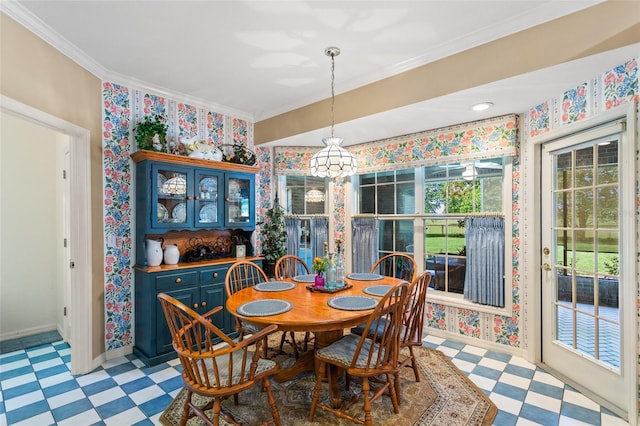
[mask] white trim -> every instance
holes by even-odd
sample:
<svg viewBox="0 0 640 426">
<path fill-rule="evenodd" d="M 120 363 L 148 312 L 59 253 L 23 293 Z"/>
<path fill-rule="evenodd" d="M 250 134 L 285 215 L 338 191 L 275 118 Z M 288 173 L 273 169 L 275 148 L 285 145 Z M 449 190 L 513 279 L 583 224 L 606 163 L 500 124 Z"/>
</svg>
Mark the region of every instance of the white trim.
<svg viewBox="0 0 640 426">
<path fill-rule="evenodd" d="M 53 331 L 59 331 L 57 324 L 53 323 L 52 324 L 44 325 L 16 331 L 8 332 L 0 334 L 0 341 L 10 340 L 30 336 L 36 334 L 48 332 Z"/>
<path fill-rule="evenodd" d="M 113 359 L 132 354 L 133 352 L 133 346 L 135 345 L 128 345 L 116 349 L 112 349 L 105 352 L 105 360 L 109 360 Z"/>
<path fill-rule="evenodd" d="M 71 172 L 69 174 L 72 204 L 70 238 L 71 255 L 76 267 L 70 271 L 72 289 L 70 312 L 72 326 L 71 331 L 71 374 L 85 374 L 92 370 L 91 354 L 92 350 L 92 317 L 91 313 L 92 275 L 91 265 L 92 257 L 91 241 L 90 170 L 90 131 L 78 126 L 0 94 L 0 109 L 69 136 Z"/>
<path fill-rule="evenodd" d="M 541 280 L 540 267 L 541 262 L 540 251 L 541 220 L 540 203 L 541 185 L 538 179 L 529 179 L 525 194 L 525 205 L 532 206 L 533 211 L 523 217 L 523 229 L 528 229 L 530 238 L 522 238 L 527 242 L 523 247 L 523 275 L 530 280 L 527 284 L 527 308 L 532 318 L 526 322 L 528 328 L 533 329 L 528 338 L 529 347 L 528 356 L 536 362 L 540 362 L 542 352 L 540 324 L 542 319 L 540 293 Z M 591 118 L 525 141 L 524 153 L 526 158 L 525 169 L 530 176 L 539 176 L 542 144 L 620 119 L 626 119 L 626 131 L 622 134 L 623 140 L 631 143 L 633 153 L 637 152 L 638 142 L 637 138 L 638 118 L 636 113 L 638 106 L 634 101 L 629 104 L 601 113 Z M 621 167 L 623 174 L 620 178 L 620 193 L 635 195 L 621 198 L 622 209 L 619 229 L 635 230 L 635 232 L 621 232 L 621 250 L 628 256 L 620 259 L 620 265 L 634 265 L 621 269 L 620 282 L 636 282 L 637 277 L 636 238 L 637 232 L 635 198 L 637 194 L 637 181 L 636 155 L 622 155 Z M 624 404 L 628 411 L 628 420 L 631 426 L 640 424 L 637 400 L 638 374 L 637 347 L 638 337 L 637 310 L 637 285 L 631 295 L 623 294 L 620 300 L 623 311 L 621 336 L 623 340 L 621 363 L 622 375 L 630 378 L 625 394 L 629 398 Z M 625 187 L 630 184 L 634 187 L 630 190 Z M 535 275 L 527 271 L 536 271 Z"/>
</svg>

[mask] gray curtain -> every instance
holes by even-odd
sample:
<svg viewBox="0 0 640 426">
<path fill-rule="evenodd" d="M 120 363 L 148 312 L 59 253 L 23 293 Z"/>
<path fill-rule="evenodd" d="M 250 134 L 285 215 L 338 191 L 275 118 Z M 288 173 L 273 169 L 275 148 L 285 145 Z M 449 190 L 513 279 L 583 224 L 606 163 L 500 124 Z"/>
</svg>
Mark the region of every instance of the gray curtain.
<svg viewBox="0 0 640 426">
<path fill-rule="evenodd" d="M 368 272 L 377 260 L 379 253 L 379 221 L 375 218 L 352 218 L 352 225 L 353 235 L 352 242 L 353 272 L 363 273 Z"/>
<path fill-rule="evenodd" d="M 499 307 L 504 307 L 505 294 L 504 289 L 504 217 L 467 217 L 465 221 L 466 247 L 466 272 L 464 286 L 464 298 L 477 303 Z"/>
<path fill-rule="evenodd" d="M 298 218 L 285 218 L 285 228 L 287 235 L 287 253 L 292 254 L 298 256 L 299 247 L 300 243 L 300 228 L 301 220 Z"/>
<path fill-rule="evenodd" d="M 310 229 L 311 241 L 310 241 L 312 252 L 312 257 L 320 257 L 324 255 L 324 246 L 325 242 L 328 242 L 328 218 L 312 218 L 310 221 Z"/>
</svg>

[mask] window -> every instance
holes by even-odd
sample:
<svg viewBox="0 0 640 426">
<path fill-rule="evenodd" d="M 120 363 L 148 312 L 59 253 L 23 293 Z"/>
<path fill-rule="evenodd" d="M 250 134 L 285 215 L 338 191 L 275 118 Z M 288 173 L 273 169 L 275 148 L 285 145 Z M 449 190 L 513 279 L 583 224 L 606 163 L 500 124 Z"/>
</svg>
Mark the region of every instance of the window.
<svg viewBox="0 0 640 426">
<path fill-rule="evenodd" d="M 416 210 L 415 205 L 415 174 L 413 169 L 381 172 L 360 175 L 359 186 L 360 190 L 359 207 L 360 213 L 365 213 L 385 215 L 408 214 L 414 214 Z M 386 254 L 399 251 L 406 252 L 412 252 L 413 242 L 413 219 L 408 220 L 381 220 L 380 225 L 379 248 L 381 257 Z"/>
<path fill-rule="evenodd" d="M 300 236 L 299 247 L 297 255 L 303 259 L 307 265 L 311 265 L 312 258 L 311 241 L 311 223 L 310 218 L 304 216 L 319 215 L 324 215 L 327 202 L 326 180 L 323 178 L 308 176 L 285 176 L 281 178 L 281 186 L 286 194 L 286 199 L 284 200 L 284 207 L 287 214 L 292 214 L 300 217 Z"/>
<path fill-rule="evenodd" d="M 459 294 L 463 293 L 466 268 L 466 254 L 464 220 L 465 215 L 486 212 L 502 212 L 503 174 L 504 167 L 501 160 L 492 160 L 424 167 L 424 181 L 425 213 L 430 216 L 424 219 L 425 239 L 425 268 L 432 273 L 431 287 L 437 290 Z"/>
<path fill-rule="evenodd" d="M 325 214 L 326 190 L 326 184 L 324 178 L 305 176 L 286 176 L 285 181 L 286 198 L 285 211 L 289 214 L 304 215 Z"/>
<path fill-rule="evenodd" d="M 397 251 L 424 255 L 424 262 L 421 267 L 432 272 L 431 288 L 447 294 L 463 294 L 466 269 L 466 255 L 464 218 L 469 215 L 488 212 L 501 213 L 505 211 L 504 203 L 510 203 L 510 187 L 505 181 L 505 164 L 503 158 L 429 166 L 423 168 L 360 174 L 356 188 L 359 214 L 376 214 L 380 218 L 379 237 L 380 256 Z M 414 244 L 423 245 L 423 250 L 414 250 Z"/>
</svg>

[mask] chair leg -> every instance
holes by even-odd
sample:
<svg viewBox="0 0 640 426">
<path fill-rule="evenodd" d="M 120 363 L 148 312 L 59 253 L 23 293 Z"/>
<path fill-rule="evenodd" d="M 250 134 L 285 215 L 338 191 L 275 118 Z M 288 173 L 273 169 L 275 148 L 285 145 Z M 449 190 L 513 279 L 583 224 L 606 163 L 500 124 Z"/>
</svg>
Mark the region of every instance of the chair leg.
<svg viewBox="0 0 640 426">
<path fill-rule="evenodd" d="M 413 347 L 409 345 L 409 349 L 411 361 L 411 365 L 415 376 L 416 382 L 420 382 L 420 376 L 418 367 L 416 362 L 416 358 L 414 354 Z"/>
<path fill-rule="evenodd" d="M 270 379 L 265 377 L 262 384 L 264 389 L 266 390 L 267 395 L 267 399 L 272 411 L 272 416 L 276 426 L 281 426 L 281 422 L 278 409 L 276 403 L 275 399 L 272 393 L 270 385 Z"/>
<path fill-rule="evenodd" d="M 188 420 L 188 416 L 189 412 L 190 409 L 189 404 L 191 400 L 192 392 L 189 390 L 187 390 L 187 395 L 183 406 L 183 410 L 182 415 L 180 420 L 180 424 L 181 426 L 185 426 Z"/>
<path fill-rule="evenodd" d="M 217 397 L 214 400 L 213 410 L 212 408 L 213 416 L 213 423 L 211 423 L 215 426 L 219 426 L 220 422 L 220 414 L 221 408 L 220 401 Z"/>
<path fill-rule="evenodd" d="M 367 377 L 363 377 L 362 384 L 362 391 L 364 398 L 364 411 L 365 415 L 364 418 L 364 422 L 365 426 L 372 426 L 373 422 L 371 414 L 370 390 L 369 381 Z"/>
<path fill-rule="evenodd" d="M 314 390 L 309 417 L 309 421 L 312 422 L 314 417 L 318 402 L 324 376 L 326 367 L 326 363 L 320 361 L 319 364 L 316 378 L 317 380 Z"/>
<path fill-rule="evenodd" d="M 393 374 L 387 374 L 387 381 L 389 382 L 389 391 L 392 403 L 393 408 L 395 413 L 399 413 L 400 395 L 400 384 L 399 371 Z M 391 383 L 388 381 L 394 381 Z"/>
</svg>

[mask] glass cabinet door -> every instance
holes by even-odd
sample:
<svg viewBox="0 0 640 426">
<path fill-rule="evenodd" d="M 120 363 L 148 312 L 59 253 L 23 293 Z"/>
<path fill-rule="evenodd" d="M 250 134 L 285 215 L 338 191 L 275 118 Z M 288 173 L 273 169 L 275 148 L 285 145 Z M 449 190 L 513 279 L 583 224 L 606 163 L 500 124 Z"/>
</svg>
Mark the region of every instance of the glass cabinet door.
<svg viewBox="0 0 640 426">
<path fill-rule="evenodd" d="M 152 227 L 172 227 L 187 224 L 189 219 L 189 209 L 193 208 L 186 202 L 191 199 L 191 189 L 187 187 L 191 177 L 189 171 L 175 168 L 166 168 L 159 165 L 152 168 L 152 177 L 155 181 L 155 198 L 157 209 L 157 215 L 151 215 Z"/>
<path fill-rule="evenodd" d="M 226 180 L 226 226 L 240 228 L 249 226 L 255 222 L 255 208 L 253 204 L 254 181 L 250 178 L 245 176 L 241 176 L 227 175 Z"/>
<path fill-rule="evenodd" d="M 214 228 L 222 225 L 220 203 L 222 197 L 219 197 L 219 188 L 222 189 L 221 174 L 196 172 L 196 193 L 194 197 L 196 201 L 195 212 L 195 225 L 199 227 Z"/>
</svg>

